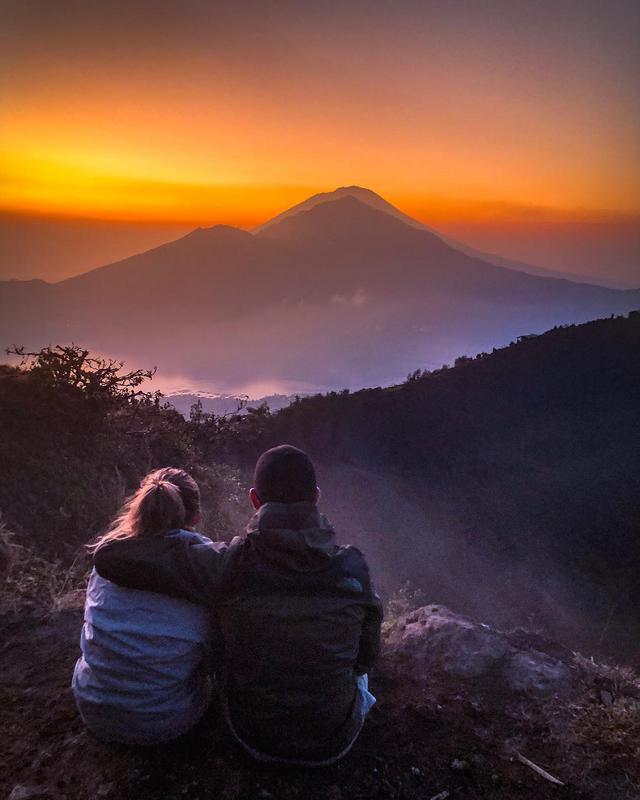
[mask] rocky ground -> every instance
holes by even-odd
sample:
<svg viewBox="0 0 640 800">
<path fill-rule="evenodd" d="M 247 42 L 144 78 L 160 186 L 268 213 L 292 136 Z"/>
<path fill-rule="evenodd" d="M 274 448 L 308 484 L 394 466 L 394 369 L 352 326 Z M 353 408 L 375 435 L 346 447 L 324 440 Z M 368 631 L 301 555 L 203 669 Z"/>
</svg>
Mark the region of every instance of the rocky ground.
<svg viewBox="0 0 640 800">
<path fill-rule="evenodd" d="M 85 730 L 75 710 L 69 684 L 78 649 L 81 613 L 67 610 L 50 619 L 24 613 L 12 615 L 1 623 L 0 732 L 0 799 L 16 800 L 51 798 L 58 800 L 170 800 L 181 798 L 228 800 L 287 800 L 441 800 L 452 799 L 539 800 L 638 800 L 640 793 L 640 684 L 630 671 L 598 666 L 528 632 L 502 634 L 431 605 L 394 618 L 385 631 L 385 653 L 370 683 L 378 700 L 352 753 L 338 766 L 316 770 L 266 767 L 251 762 L 228 738 L 215 706 L 192 734 L 162 748 L 135 749 L 103 744 Z M 531 763 L 549 773 L 542 776 Z"/>
</svg>

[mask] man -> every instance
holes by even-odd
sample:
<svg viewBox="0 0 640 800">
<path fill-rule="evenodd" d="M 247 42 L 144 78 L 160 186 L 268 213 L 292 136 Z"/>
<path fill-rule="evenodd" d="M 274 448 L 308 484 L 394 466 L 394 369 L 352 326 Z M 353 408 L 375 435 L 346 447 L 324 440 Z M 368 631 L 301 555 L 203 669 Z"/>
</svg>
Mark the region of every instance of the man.
<svg viewBox="0 0 640 800">
<path fill-rule="evenodd" d="M 375 700 L 367 688 L 367 675 L 378 654 L 382 612 L 363 554 L 353 546 L 338 547 L 332 527 L 316 508 L 320 496 L 313 464 L 304 452 L 287 444 L 264 452 L 257 463 L 250 498 L 256 512 L 248 526 L 246 538 L 237 537 L 229 544 L 204 545 L 170 537 L 109 543 L 96 552 L 96 569 L 103 577 L 128 587 L 165 593 L 215 608 L 222 638 L 224 671 L 221 688 L 228 722 L 234 737 L 256 758 L 306 764 L 332 763 L 347 753 L 360 732 L 367 711 Z"/>
</svg>

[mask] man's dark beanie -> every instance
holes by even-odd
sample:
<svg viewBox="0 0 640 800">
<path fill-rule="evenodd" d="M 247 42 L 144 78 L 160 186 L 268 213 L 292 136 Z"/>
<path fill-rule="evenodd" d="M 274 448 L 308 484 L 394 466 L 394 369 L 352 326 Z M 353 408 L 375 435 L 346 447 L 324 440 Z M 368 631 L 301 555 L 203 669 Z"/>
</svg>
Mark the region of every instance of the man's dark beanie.
<svg viewBox="0 0 640 800">
<path fill-rule="evenodd" d="M 290 445 L 285 444 L 268 450 L 261 455 L 256 464 L 254 475 L 254 487 L 261 502 L 292 503 L 304 501 L 315 502 L 316 498 L 317 484 L 315 470 L 310 458 L 304 451 Z"/>
</svg>

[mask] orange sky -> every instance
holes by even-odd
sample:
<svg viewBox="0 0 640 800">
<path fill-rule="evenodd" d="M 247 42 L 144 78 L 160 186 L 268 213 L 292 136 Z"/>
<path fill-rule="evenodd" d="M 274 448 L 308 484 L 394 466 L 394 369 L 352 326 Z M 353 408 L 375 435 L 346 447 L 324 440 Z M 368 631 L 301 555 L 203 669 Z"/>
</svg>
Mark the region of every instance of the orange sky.
<svg viewBox="0 0 640 800">
<path fill-rule="evenodd" d="M 580 1 L 559 3 L 455 2 L 444 4 L 347 0 L 334 6 L 296 2 L 204 3 L 200 0 L 122 0 L 52 3 L 45 0 L 3 3 L 0 13 L 0 210 L 149 222 L 253 225 L 316 192 L 348 184 L 365 185 L 429 224 L 517 224 L 533 216 L 563 222 L 625 219 L 640 212 L 640 107 L 637 79 L 640 69 L 640 16 L 633 3 Z"/>
</svg>

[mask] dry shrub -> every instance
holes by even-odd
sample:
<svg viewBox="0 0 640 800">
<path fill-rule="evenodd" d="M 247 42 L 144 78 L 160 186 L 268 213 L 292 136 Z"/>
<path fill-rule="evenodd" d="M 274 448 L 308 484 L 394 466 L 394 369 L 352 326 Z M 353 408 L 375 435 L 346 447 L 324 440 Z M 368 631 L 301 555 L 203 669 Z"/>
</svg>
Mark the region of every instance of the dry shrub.
<svg viewBox="0 0 640 800">
<path fill-rule="evenodd" d="M 0 517 L 0 549 L 5 555 L 5 575 L 0 587 L 0 614 L 4 615 L 29 609 L 41 612 L 48 616 L 52 616 L 66 609 L 82 607 L 84 599 L 89 564 L 85 553 L 80 553 L 69 566 L 65 566 L 59 561 L 49 561 L 40 557 L 31 548 L 14 542 L 14 535 L 7 527 Z"/>
<path fill-rule="evenodd" d="M 595 702 L 588 705 L 573 707 L 573 718 L 567 728 L 564 739 L 564 743 L 569 755 L 573 776 L 585 780 L 594 774 L 617 773 L 623 772 L 629 780 L 640 787 L 640 700 L 623 696 L 608 706 Z"/>
<path fill-rule="evenodd" d="M 625 696 L 640 699 L 640 677 L 631 667 L 598 663 L 591 658 L 587 658 L 576 653 L 574 657 L 574 661 L 580 682 L 587 688 L 595 692 L 604 691 L 611 693 L 613 699 Z"/>
<path fill-rule="evenodd" d="M 637 786 L 640 792 L 640 677 L 631 668 L 604 664 L 600 664 L 576 654 L 574 660 L 579 683 L 582 688 L 581 695 L 568 706 L 566 727 L 561 736 L 561 744 L 574 779 L 587 782 L 601 775 L 624 774 L 629 784 Z"/>
<path fill-rule="evenodd" d="M 407 614 L 425 605 L 426 600 L 426 596 L 422 590 L 414 586 L 410 581 L 406 581 L 389 599 L 386 606 L 384 620 L 382 627 L 383 636 L 387 636 L 395 630 L 401 619 Z"/>
</svg>

